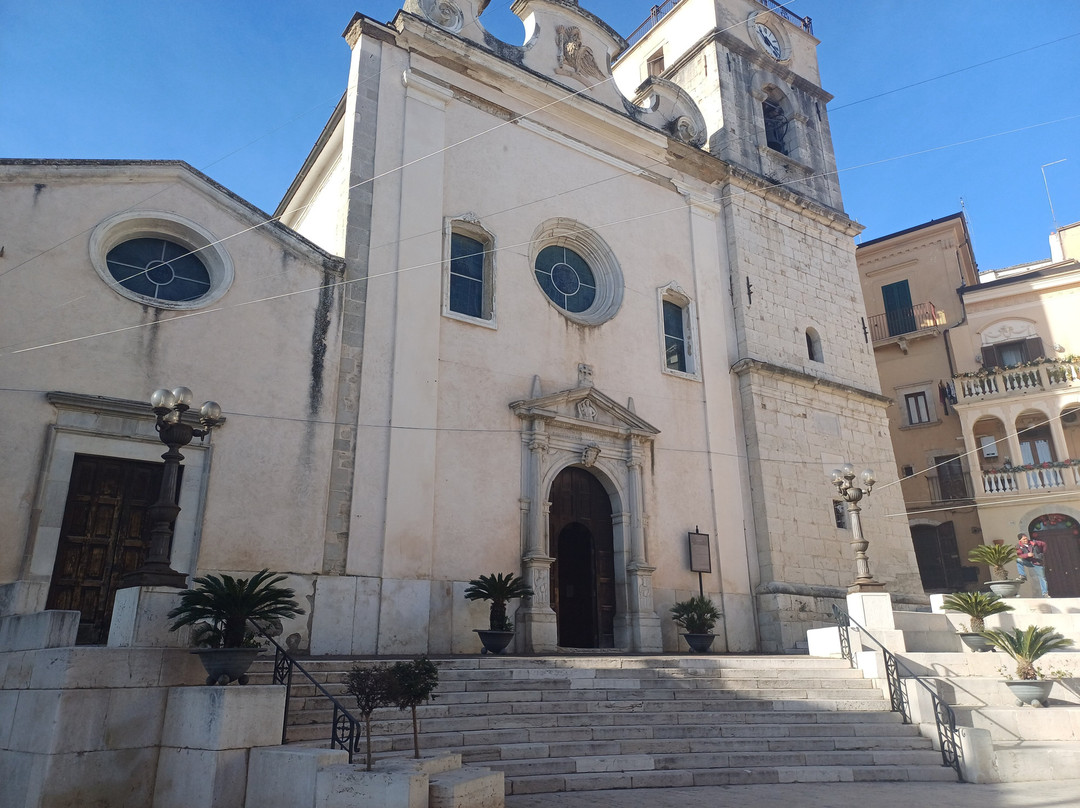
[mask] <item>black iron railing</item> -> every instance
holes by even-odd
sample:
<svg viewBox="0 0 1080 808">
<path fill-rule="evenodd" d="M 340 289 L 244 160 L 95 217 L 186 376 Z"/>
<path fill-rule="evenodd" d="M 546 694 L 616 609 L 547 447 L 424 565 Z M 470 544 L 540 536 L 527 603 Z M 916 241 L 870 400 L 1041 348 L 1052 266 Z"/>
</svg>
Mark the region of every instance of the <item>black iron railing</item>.
<svg viewBox="0 0 1080 808">
<path fill-rule="evenodd" d="M 341 748 L 348 753 L 349 763 L 353 763 L 353 757 L 358 751 L 358 746 L 362 738 L 361 723 L 320 683 L 313 678 L 311 674 L 278 643 L 266 634 L 262 627 L 252 621 L 249 621 L 261 637 L 271 643 L 275 649 L 275 655 L 272 684 L 284 684 L 286 688 L 285 713 L 283 718 L 282 745 L 287 744 L 288 713 L 292 679 L 294 670 L 298 671 L 309 680 L 321 694 L 329 700 L 333 706 L 333 715 L 331 727 L 331 748 Z"/>
<path fill-rule="evenodd" d="M 885 313 L 867 317 L 872 341 L 876 341 L 932 329 L 939 326 L 937 309 L 932 302 L 927 302 L 908 307 L 894 309 Z"/>
<path fill-rule="evenodd" d="M 851 625 L 880 648 L 884 656 L 891 708 L 894 712 L 898 712 L 906 725 L 912 723 L 909 699 L 905 683 L 914 681 L 928 692 L 934 706 L 936 728 L 942 757 L 942 765 L 954 769 L 959 781 L 964 782 L 960 764 L 959 747 L 959 734 L 954 710 L 932 687 L 900 662 L 895 655 L 845 612 L 834 604 L 832 608 L 834 618 L 839 628 L 841 651 L 843 657 L 849 661 L 854 669 L 857 664 L 851 645 L 849 632 Z"/>
<path fill-rule="evenodd" d="M 681 0 L 662 0 L 664 1 L 652 7 L 648 18 L 627 37 L 627 47 L 631 46 L 648 34 L 671 9 L 678 4 Z M 773 0 L 757 0 L 758 3 L 795 25 L 812 34 L 813 32 L 811 17 L 799 17 L 791 12 L 782 4 Z"/>
</svg>

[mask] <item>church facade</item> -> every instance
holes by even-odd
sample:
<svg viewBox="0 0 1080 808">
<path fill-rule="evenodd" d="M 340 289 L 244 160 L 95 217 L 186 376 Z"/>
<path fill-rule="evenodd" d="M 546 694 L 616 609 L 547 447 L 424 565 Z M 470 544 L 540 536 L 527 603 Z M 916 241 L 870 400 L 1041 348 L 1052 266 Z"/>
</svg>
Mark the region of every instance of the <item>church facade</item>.
<svg viewBox="0 0 1080 808">
<path fill-rule="evenodd" d="M 162 342 L 155 367 L 222 404 L 228 418 L 185 470 L 173 563 L 181 572 L 283 570 L 306 601 L 309 613 L 284 629 L 317 654 L 473 653 L 487 610 L 462 596 L 468 580 L 493 571 L 521 573 L 535 592 L 514 610 L 516 651 L 541 653 L 573 648 L 660 652 L 683 647 L 667 612 L 673 602 L 704 591 L 720 608 L 717 651 L 795 650 L 854 578 L 851 548 L 827 473 L 845 461 L 876 466 L 884 482 L 896 472 L 851 241 L 859 228 L 843 213 L 810 24 L 758 0 L 681 0 L 628 41 L 571 0 L 518 0 L 512 8 L 526 25 L 525 45 L 501 43 L 482 27 L 483 0 L 411 0 L 389 24 L 355 16 L 344 33 L 352 52 L 348 89 L 265 232 L 233 241 L 194 237 L 201 229 L 237 231 L 220 217 L 236 203 L 211 186 L 189 204 L 181 234 L 153 221 L 80 248 L 102 255 L 137 236 L 171 239 L 194 251 L 210 245 L 210 288 L 182 311 L 103 286 L 95 294 L 115 297 L 117 333 L 39 349 L 42 362 L 25 366 L 25 412 L 6 399 L 29 464 L 5 472 L 4 609 L 41 609 L 52 590 L 76 471 L 38 444 L 67 417 L 58 390 L 113 397 L 130 410 L 154 388 L 146 344 L 121 324 L 150 318 Z M 881 484 L 862 510 L 873 574 L 896 594 L 921 592 L 898 485 Z M 212 308 L 221 310 L 244 354 L 199 349 L 199 330 L 179 318 Z M 34 219 L 34 166 L 18 165 L 0 186 Z M 105 424 L 149 453 L 150 421 L 113 422 L 100 413 L 78 422 L 91 432 Z M 297 258 L 276 267 L 249 248 L 267 242 Z M 70 272 L 100 281 L 72 253 Z M 39 515 L 48 499 L 52 522 L 46 539 Z M 284 288 L 270 304 L 269 278 Z M 75 321 L 88 334 L 108 330 Z"/>
</svg>

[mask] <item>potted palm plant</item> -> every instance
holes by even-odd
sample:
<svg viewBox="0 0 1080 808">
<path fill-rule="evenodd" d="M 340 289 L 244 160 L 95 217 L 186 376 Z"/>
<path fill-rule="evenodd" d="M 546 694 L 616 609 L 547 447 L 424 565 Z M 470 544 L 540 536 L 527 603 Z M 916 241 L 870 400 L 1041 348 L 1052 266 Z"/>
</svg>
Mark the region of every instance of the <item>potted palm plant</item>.
<svg viewBox="0 0 1080 808">
<path fill-rule="evenodd" d="M 1021 581 L 1010 581 L 1006 566 L 1015 563 L 1017 558 L 1016 549 L 1012 545 L 1000 544 L 981 544 L 971 549 L 968 556 L 969 560 L 978 563 L 985 564 L 991 567 L 994 580 L 988 583 L 989 588 L 1000 597 L 1014 597 L 1018 594 Z"/>
<path fill-rule="evenodd" d="M 489 629 L 475 629 L 483 645 L 482 653 L 502 653 L 514 637 L 514 624 L 508 619 L 506 611 L 508 602 L 512 599 L 531 596 L 533 591 L 520 576 L 511 573 L 483 575 L 470 581 L 463 595 L 470 600 L 487 600 L 491 602 L 489 613 Z"/>
<path fill-rule="evenodd" d="M 1072 646 L 1074 641 L 1064 637 L 1049 627 L 1038 627 L 1033 625 L 1024 630 L 1015 627 L 1012 631 L 996 630 L 984 631 L 983 635 L 996 648 L 1006 652 L 1017 664 L 1017 680 L 1006 680 L 1005 684 L 1016 699 L 1017 705 L 1046 706 L 1054 678 L 1042 678 L 1034 663 L 1049 652 Z"/>
<path fill-rule="evenodd" d="M 248 682 L 246 672 L 261 649 L 254 640 L 249 621 L 265 623 L 304 614 L 294 599 L 294 589 L 278 586 L 286 577 L 264 569 L 248 579 L 236 578 L 226 574 L 196 577 L 192 588 L 180 591 L 180 604 L 168 613 L 168 618 L 174 620 L 169 629 L 174 632 L 184 626 L 193 626 L 192 638 L 200 648 L 194 649 L 207 671 L 206 684 L 227 684 L 235 680 L 242 685 Z"/>
<path fill-rule="evenodd" d="M 958 632 L 963 643 L 977 652 L 990 650 L 993 646 L 983 635 L 985 618 L 991 615 L 1013 611 L 1013 607 L 1000 599 L 996 594 L 981 592 L 958 592 L 946 596 L 941 604 L 945 610 L 959 612 L 970 618 L 970 631 L 962 631 Z"/>
<path fill-rule="evenodd" d="M 721 615 L 712 600 L 702 594 L 676 603 L 670 609 L 674 622 L 684 630 L 683 636 L 693 652 L 708 653 L 715 638 L 712 630 Z"/>
</svg>

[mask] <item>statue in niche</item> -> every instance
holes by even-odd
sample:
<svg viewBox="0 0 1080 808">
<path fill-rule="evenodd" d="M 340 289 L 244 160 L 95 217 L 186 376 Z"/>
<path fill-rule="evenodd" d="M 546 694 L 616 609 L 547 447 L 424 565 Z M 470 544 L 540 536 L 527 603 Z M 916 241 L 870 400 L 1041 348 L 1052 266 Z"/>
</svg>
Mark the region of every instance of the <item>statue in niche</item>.
<svg viewBox="0 0 1080 808">
<path fill-rule="evenodd" d="M 556 26 L 556 39 L 559 52 L 558 59 L 559 67 L 566 69 L 581 76 L 591 77 L 603 81 L 606 77 L 600 68 L 590 48 L 582 44 L 580 28 L 574 26 Z"/>
<path fill-rule="evenodd" d="M 595 421 L 597 417 L 597 412 L 595 406 L 587 399 L 583 399 L 577 403 L 577 410 L 578 416 L 584 420 Z"/>
</svg>

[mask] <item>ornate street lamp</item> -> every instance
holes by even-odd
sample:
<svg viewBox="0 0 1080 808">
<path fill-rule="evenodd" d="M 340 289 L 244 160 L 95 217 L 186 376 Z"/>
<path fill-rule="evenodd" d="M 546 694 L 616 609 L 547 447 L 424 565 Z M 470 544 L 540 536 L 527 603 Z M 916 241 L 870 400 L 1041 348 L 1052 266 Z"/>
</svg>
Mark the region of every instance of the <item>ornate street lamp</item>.
<svg viewBox="0 0 1080 808">
<path fill-rule="evenodd" d="M 164 463 L 161 485 L 157 502 L 146 511 L 151 522 L 150 545 L 143 563 L 140 568 L 124 576 L 120 588 L 139 586 L 169 586 L 181 588 L 186 587 L 186 574 L 172 570 L 170 558 L 173 534 L 173 525 L 181 509 L 177 502 L 177 484 L 179 464 L 183 457 L 179 450 L 190 443 L 194 437 L 202 438 L 223 421 L 220 405 L 210 400 L 202 405 L 199 417 L 200 428 L 183 421 L 183 414 L 189 410 L 193 397 L 192 391 L 184 386 L 173 390 L 159 389 L 151 395 L 150 404 L 156 416 L 155 426 L 161 441 L 169 448 L 162 456 Z"/>
<path fill-rule="evenodd" d="M 856 578 L 848 588 L 848 592 L 881 591 L 885 585 L 871 578 L 866 551 L 869 543 L 863 536 L 861 522 L 861 509 L 858 504 L 864 495 L 869 496 L 876 481 L 873 472 L 868 469 L 862 472 L 861 477 L 862 488 L 853 484 L 856 476 L 853 466 L 849 462 L 840 469 L 833 469 L 831 479 L 841 497 L 846 503 L 851 525 L 852 539 L 850 543 L 855 553 L 856 569 Z"/>
</svg>

